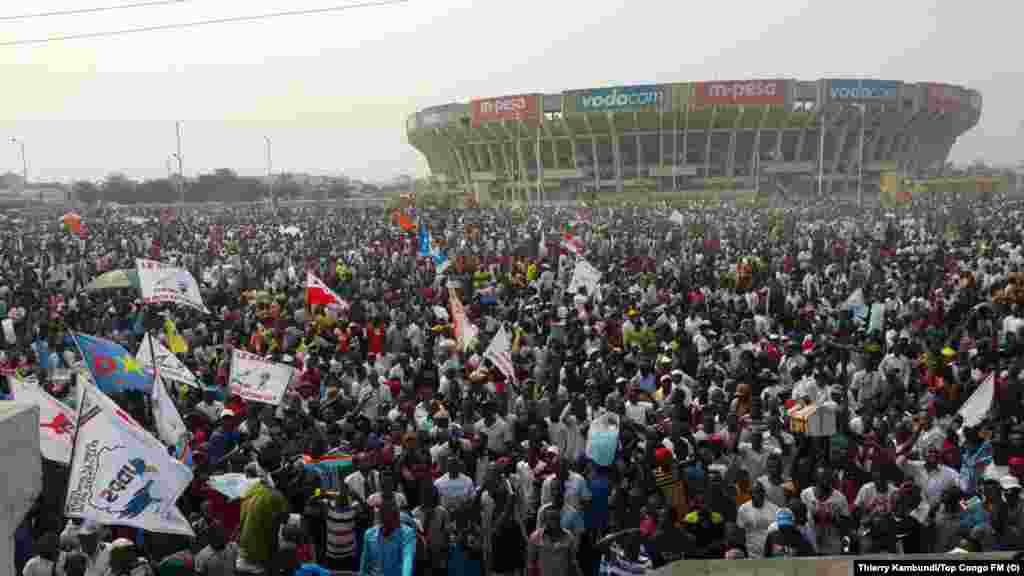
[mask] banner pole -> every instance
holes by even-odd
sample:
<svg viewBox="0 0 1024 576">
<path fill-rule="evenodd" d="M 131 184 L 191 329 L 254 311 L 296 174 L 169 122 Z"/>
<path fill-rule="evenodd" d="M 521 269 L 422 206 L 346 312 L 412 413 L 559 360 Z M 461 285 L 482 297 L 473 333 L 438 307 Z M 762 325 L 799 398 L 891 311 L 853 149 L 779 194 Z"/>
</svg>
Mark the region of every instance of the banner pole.
<svg viewBox="0 0 1024 576">
<path fill-rule="evenodd" d="M 65 494 L 62 515 L 66 516 L 68 504 L 68 500 L 71 490 L 71 482 L 74 470 L 75 457 L 77 452 L 80 428 L 82 423 L 81 420 L 86 397 L 86 389 L 89 383 L 88 382 L 83 385 L 78 387 L 78 403 L 73 435 L 72 442 L 72 449 L 68 467 L 67 481 L 65 487 Z M 73 330 L 69 330 L 73 341 L 82 358 L 82 363 L 85 364 L 88 371 L 92 376 L 92 368 L 88 366 L 85 355 L 80 345 L 77 334 Z M 78 374 L 75 374 L 76 382 Z M 92 379 L 96 380 L 94 374 Z"/>
</svg>

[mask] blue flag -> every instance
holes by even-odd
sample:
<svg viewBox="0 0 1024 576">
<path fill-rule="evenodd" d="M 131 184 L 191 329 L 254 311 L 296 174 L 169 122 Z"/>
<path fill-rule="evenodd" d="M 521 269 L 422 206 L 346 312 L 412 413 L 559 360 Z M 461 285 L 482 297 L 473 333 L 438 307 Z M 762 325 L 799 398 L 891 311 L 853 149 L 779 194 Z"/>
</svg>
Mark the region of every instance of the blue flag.
<svg viewBox="0 0 1024 576">
<path fill-rule="evenodd" d="M 421 224 L 419 232 L 419 255 L 422 257 L 427 257 L 432 256 L 433 250 L 431 236 L 425 225 Z"/>
<path fill-rule="evenodd" d="M 153 377 L 131 353 L 117 343 L 93 336 L 74 335 L 84 356 L 84 360 L 100 390 L 107 393 L 121 392 L 131 390 L 150 392 L 153 384 Z"/>
</svg>

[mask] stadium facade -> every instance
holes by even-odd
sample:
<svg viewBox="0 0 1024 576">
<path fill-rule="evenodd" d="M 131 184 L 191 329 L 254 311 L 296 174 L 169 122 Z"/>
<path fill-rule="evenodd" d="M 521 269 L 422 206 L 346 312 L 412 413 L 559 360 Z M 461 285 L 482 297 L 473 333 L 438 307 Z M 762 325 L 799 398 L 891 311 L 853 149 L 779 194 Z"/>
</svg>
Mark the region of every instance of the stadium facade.
<svg viewBox="0 0 1024 576">
<path fill-rule="evenodd" d="M 979 122 L 982 104 L 980 92 L 949 84 L 837 78 L 812 81 L 765 79 L 626 86 L 573 90 L 557 94 L 518 94 L 429 107 L 407 118 L 408 141 L 427 158 L 433 180 L 448 189 L 472 192 L 479 198 L 531 201 L 566 200 L 595 191 L 627 191 L 634 188 L 665 191 L 707 188 L 726 182 L 749 189 L 767 179 L 786 192 L 835 194 L 856 189 L 858 182 L 877 189 L 880 174 L 896 172 L 919 176 L 942 167 L 956 139 Z"/>
</svg>

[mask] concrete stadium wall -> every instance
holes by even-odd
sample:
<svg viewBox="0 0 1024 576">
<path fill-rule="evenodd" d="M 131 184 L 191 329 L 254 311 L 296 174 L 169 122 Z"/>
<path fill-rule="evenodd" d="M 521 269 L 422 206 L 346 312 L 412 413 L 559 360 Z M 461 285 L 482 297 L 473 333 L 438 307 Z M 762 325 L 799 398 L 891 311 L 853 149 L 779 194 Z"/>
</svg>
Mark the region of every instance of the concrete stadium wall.
<svg viewBox="0 0 1024 576">
<path fill-rule="evenodd" d="M 42 490 L 42 462 L 40 453 L 39 424 L 39 412 L 37 407 L 5 401 L 0 403 L 0 437 L 2 444 L 0 455 L 3 459 L 4 473 L 4 485 L 0 492 L 0 575 L 14 575 L 14 532 Z"/>
</svg>

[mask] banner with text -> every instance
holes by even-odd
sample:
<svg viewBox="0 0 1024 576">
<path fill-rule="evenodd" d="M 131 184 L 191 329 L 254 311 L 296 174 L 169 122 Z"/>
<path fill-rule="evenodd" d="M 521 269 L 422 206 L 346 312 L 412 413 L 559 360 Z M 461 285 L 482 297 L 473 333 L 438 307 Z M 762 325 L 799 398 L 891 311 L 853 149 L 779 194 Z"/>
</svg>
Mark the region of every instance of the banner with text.
<svg viewBox="0 0 1024 576">
<path fill-rule="evenodd" d="M 229 384 L 230 393 L 236 394 L 245 400 L 274 405 L 280 404 L 289 385 L 294 377 L 295 369 L 288 365 L 271 362 L 260 356 L 234 348 L 232 357 Z"/>
<path fill-rule="evenodd" d="M 692 104 L 699 106 L 724 105 L 745 105 L 752 106 L 763 105 L 784 106 L 788 100 L 790 84 L 788 80 L 777 79 L 773 80 L 715 81 L 697 83 L 693 95 Z"/>
<path fill-rule="evenodd" d="M 596 89 L 573 92 L 565 96 L 575 100 L 575 112 L 623 112 L 662 111 L 667 110 L 671 102 L 669 86 L 647 85 Z"/>
<path fill-rule="evenodd" d="M 875 80 L 865 79 L 834 79 L 828 81 L 827 93 L 829 101 L 855 101 L 859 102 L 872 101 L 893 101 L 898 100 L 902 83 L 898 81 Z"/>
<path fill-rule="evenodd" d="M 534 93 L 530 95 L 518 95 L 476 100 L 471 102 L 471 119 L 473 127 L 479 127 L 482 123 L 499 122 L 504 120 L 519 121 L 533 123 L 539 122 L 540 116 L 540 97 Z"/>
</svg>

